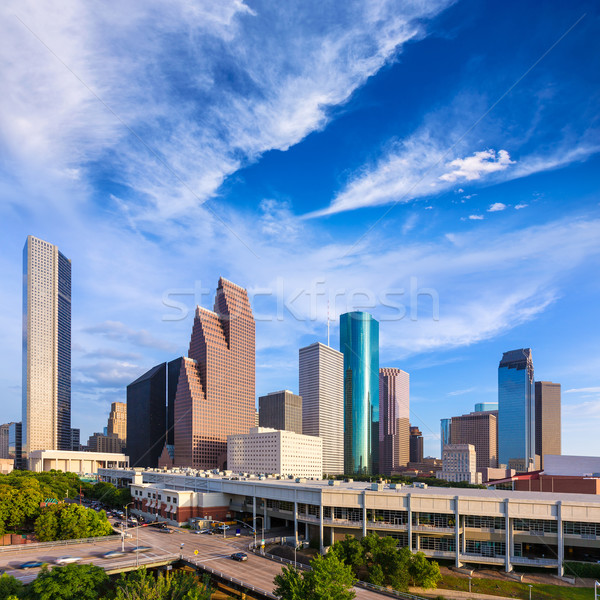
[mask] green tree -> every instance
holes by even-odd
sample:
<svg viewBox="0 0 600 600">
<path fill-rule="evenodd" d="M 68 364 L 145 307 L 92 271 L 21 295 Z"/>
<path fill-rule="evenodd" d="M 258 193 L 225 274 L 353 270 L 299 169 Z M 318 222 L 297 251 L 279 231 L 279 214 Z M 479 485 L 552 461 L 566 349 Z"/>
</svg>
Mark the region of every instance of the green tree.
<svg viewBox="0 0 600 600">
<path fill-rule="evenodd" d="M 36 535 L 40 541 L 51 541 L 59 539 L 71 539 L 109 535 L 114 532 L 103 511 L 99 513 L 91 509 L 75 504 L 61 504 L 46 507 L 36 521 L 35 526 Z"/>
<path fill-rule="evenodd" d="M 54 567 L 51 571 L 43 566 L 36 579 L 29 585 L 28 595 L 31 600 L 96 600 L 108 580 L 108 576 L 102 568 L 92 565 L 83 565 L 72 564 L 62 567 Z"/>
<path fill-rule="evenodd" d="M 23 595 L 23 584 L 18 580 L 16 578 L 6 574 L 2 574 L 0 577 L 0 600 L 7 600 L 12 597 L 18 598 Z"/>
<path fill-rule="evenodd" d="M 115 591 L 114 600 L 210 600 L 212 593 L 206 576 L 201 583 L 195 574 L 183 572 L 160 574 L 156 577 L 150 572 L 143 568 L 127 574 L 122 574 L 115 585 Z"/>
<path fill-rule="evenodd" d="M 425 588 L 436 588 L 438 583 L 442 578 L 438 563 L 435 561 L 428 561 L 423 552 L 417 552 L 411 556 L 410 562 L 408 566 L 408 573 L 413 585 Z"/>
<path fill-rule="evenodd" d="M 352 587 L 356 581 L 350 566 L 341 561 L 336 554 L 332 553 L 325 556 L 317 556 L 310 562 L 311 570 L 301 573 L 292 567 L 284 567 L 281 573 L 276 576 L 274 582 L 276 587 L 274 593 L 283 600 L 351 600 L 356 596 Z"/>
<path fill-rule="evenodd" d="M 329 552 L 334 554 L 346 564 L 351 566 L 354 572 L 357 577 L 361 567 L 365 564 L 365 548 L 353 535 L 346 535 L 344 540 L 337 541 L 331 548 Z"/>
</svg>

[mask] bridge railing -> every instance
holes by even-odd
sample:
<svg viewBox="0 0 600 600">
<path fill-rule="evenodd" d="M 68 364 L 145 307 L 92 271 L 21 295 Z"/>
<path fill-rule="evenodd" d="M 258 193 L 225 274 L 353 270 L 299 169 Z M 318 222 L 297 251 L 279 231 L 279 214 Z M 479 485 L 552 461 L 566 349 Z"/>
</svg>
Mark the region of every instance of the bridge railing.
<svg viewBox="0 0 600 600">
<path fill-rule="evenodd" d="M 65 546 L 86 543 L 94 543 L 106 541 L 120 541 L 121 537 L 120 534 L 116 535 L 72 539 L 70 540 L 59 540 L 48 542 L 37 542 L 31 543 L 0 546 L 0 553 L 5 552 L 29 550 L 33 550 L 37 548 L 48 548 L 58 546 Z M 131 534 L 126 534 L 126 537 L 131 537 Z"/>
</svg>

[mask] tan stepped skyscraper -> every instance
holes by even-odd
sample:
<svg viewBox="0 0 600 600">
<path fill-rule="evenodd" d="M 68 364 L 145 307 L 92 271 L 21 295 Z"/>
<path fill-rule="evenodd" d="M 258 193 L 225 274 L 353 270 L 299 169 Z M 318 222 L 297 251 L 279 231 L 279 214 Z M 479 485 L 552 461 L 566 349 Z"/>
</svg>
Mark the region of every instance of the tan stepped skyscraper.
<svg viewBox="0 0 600 600">
<path fill-rule="evenodd" d="M 451 422 L 450 434 L 451 444 L 456 445 L 470 444 L 474 447 L 476 454 L 476 464 L 478 471 L 488 467 L 494 468 L 498 467 L 498 442 L 497 411 L 486 411 L 482 412 L 474 412 L 460 416 L 452 417 Z"/>
<path fill-rule="evenodd" d="M 381 368 L 379 372 L 379 432 L 380 454 L 380 470 L 382 474 L 390 474 L 399 468 L 407 465 L 410 458 L 409 390 L 410 386 L 410 378 L 408 373 L 396 368 Z"/>
<path fill-rule="evenodd" d="M 255 423 L 255 323 L 246 290 L 220 277 L 213 311 L 197 307 L 189 348 L 188 357 L 182 360 L 174 407 L 174 465 L 205 469 L 225 466 L 227 454 L 227 435 L 247 433 Z"/>
<path fill-rule="evenodd" d="M 127 407 L 126 403 L 120 402 L 115 402 L 111 404 L 111 410 L 109 416 L 107 430 L 107 435 L 109 436 L 114 435 L 125 443 L 127 435 Z"/>
<path fill-rule="evenodd" d="M 23 261 L 23 371 L 22 394 L 22 446 L 24 459 L 32 450 L 71 450 L 71 262 L 54 245 L 29 235 L 24 248 Z"/>
<path fill-rule="evenodd" d="M 299 350 L 299 393 L 302 398 L 302 434 L 321 437 L 323 441 L 323 473 L 334 475 L 344 474 L 344 424 L 343 354 L 322 343 L 315 343 Z"/>
<path fill-rule="evenodd" d="M 561 455 L 561 384 L 544 381 L 535 381 L 535 453 L 540 456 L 540 468 L 544 467 L 544 455 Z"/>
</svg>

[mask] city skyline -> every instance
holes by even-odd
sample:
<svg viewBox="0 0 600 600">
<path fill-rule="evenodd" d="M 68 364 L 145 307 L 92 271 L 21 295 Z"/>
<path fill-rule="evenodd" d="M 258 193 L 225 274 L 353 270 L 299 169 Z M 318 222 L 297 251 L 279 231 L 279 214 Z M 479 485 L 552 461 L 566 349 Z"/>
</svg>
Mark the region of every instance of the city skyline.
<svg viewBox="0 0 600 600">
<path fill-rule="evenodd" d="M 125 401 L 125 386 L 164 359 L 184 355 L 196 304 L 211 308 L 215 280 L 221 275 L 248 288 L 257 320 L 257 396 L 286 387 L 297 393 L 297 349 L 327 338 L 327 315 L 331 317 L 331 340 L 339 336 L 338 315 L 351 310 L 369 311 L 381 324 L 381 363 L 411 374 L 411 420 L 424 434 L 425 455 L 439 455 L 439 419 L 497 399 L 497 357 L 510 348 L 533 347 L 538 380 L 562 382 L 562 449 L 565 454 L 599 454 L 600 367 L 597 270 L 600 256 L 599 155 L 596 111 L 598 83 L 598 6 L 588 1 L 567 5 L 552 0 L 542 12 L 534 5 L 512 6 L 459 2 L 412 4 L 347 2 L 341 8 L 309 3 L 294 5 L 225 1 L 200 13 L 178 4 L 170 11 L 152 3 L 103 16 L 82 3 L 72 5 L 58 23 L 43 5 L 25 2 L 2 7 L 3 82 L 15 92 L 0 99 L 2 130 L 0 226 L 0 328 L 4 341 L 0 364 L 0 402 L 4 422 L 21 420 L 21 247 L 28 234 L 57 245 L 73 261 L 72 422 L 84 440 L 100 426 L 114 401 Z"/>
</svg>

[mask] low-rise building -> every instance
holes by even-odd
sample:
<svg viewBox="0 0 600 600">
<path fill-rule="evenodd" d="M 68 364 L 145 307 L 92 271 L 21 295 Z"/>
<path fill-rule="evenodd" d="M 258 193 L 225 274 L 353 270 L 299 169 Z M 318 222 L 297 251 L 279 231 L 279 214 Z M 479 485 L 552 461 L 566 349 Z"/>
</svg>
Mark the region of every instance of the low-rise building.
<svg viewBox="0 0 600 600">
<path fill-rule="evenodd" d="M 600 497 L 590 495 L 529 492 L 503 490 L 442 488 L 416 484 L 411 486 L 376 484 L 354 481 L 298 480 L 237 476 L 179 469 L 168 471 L 153 469 L 143 471 L 116 469 L 101 469 L 99 475 L 102 480 L 118 483 L 130 482 L 139 503 L 155 500 L 161 495 L 159 512 L 191 499 L 191 505 L 200 517 L 212 516 L 214 520 L 238 520 L 252 523 L 256 529 L 289 526 L 297 535 L 313 541 L 323 549 L 348 534 L 361 538 L 371 532 L 396 538 L 399 544 L 436 559 L 450 560 L 457 566 L 465 564 L 502 567 L 507 571 L 521 567 L 552 568 L 562 575 L 564 560 L 594 563 L 600 560 Z M 217 510 L 226 507 L 228 511 L 221 515 Z M 155 518 L 164 519 L 159 513 Z"/>
<path fill-rule="evenodd" d="M 49 471 L 53 469 L 65 472 L 72 472 L 79 475 L 90 474 L 97 474 L 99 469 L 104 468 L 129 468 L 129 459 L 125 454 L 115 453 L 85 452 L 53 450 L 36 450 L 29 453 L 28 466 L 29 470 L 36 472 Z"/>
<path fill-rule="evenodd" d="M 227 439 L 227 465 L 229 470 L 238 473 L 267 474 L 276 474 L 285 476 L 321 478 L 323 474 L 322 457 L 322 439 L 318 437 L 300 434 L 289 431 L 258 427 L 250 429 L 248 434 L 229 435 Z"/>
<path fill-rule="evenodd" d="M 472 484 L 482 484 L 482 477 L 481 473 L 477 471 L 475 447 L 471 444 L 449 444 L 444 447 L 442 459 L 442 470 L 437 472 L 437 478 L 452 482 L 466 482 Z"/>
</svg>

